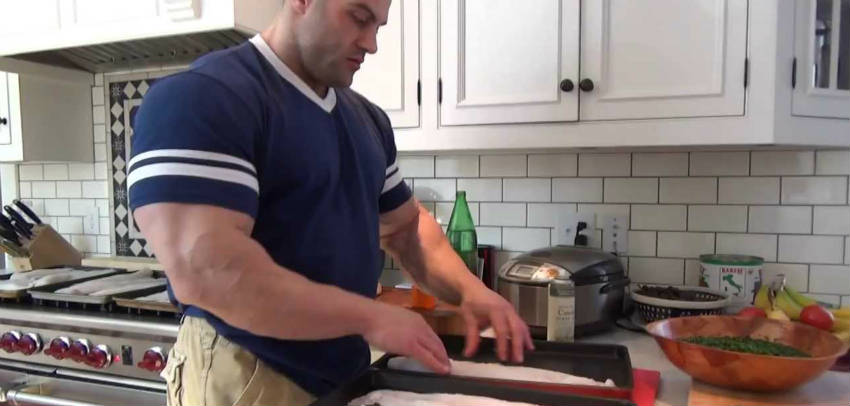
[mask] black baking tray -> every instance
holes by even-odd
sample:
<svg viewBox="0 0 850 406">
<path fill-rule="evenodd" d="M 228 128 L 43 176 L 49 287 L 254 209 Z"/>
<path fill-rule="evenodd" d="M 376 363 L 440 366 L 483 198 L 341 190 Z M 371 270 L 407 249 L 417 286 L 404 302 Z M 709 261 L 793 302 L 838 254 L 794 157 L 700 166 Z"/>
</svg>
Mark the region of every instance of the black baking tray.
<svg viewBox="0 0 850 406">
<path fill-rule="evenodd" d="M 567 343 L 534 340 L 535 351 L 524 352 L 524 362 L 520 364 L 502 363 L 506 365 L 516 365 L 551 370 L 594 379 L 598 381 L 613 380 L 617 387 L 610 387 L 579 385 L 543 384 L 536 382 L 457 377 L 461 379 L 472 379 L 478 381 L 496 382 L 500 384 L 519 387 L 624 399 L 630 399 L 634 382 L 631 362 L 628 350 L 625 346 L 608 344 Z M 477 353 L 470 358 L 464 357 L 465 336 L 441 335 L 440 338 L 445 346 L 448 356 L 453 359 L 487 363 L 501 363 L 496 354 L 496 339 L 482 337 Z M 389 370 L 387 362 L 394 354 L 385 354 L 371 366 L 376 369 Z M 417 376 L 428 376 L 433 374 L 393 370 L 395 372 Z"/>
<path fill-rule="evenodd" d="M 428 375 L 419 376 L 380 370 L 370 369 L 366 373 L 313 402 L 312 406 L 347 405 L 349 401 L 375 390 L 386 389 L 424 393 L 443 393 L 482 396 L 509 401 L 530 403 L 545 406 L 577 406 L 581 405 L 616 406 L 634 405 L 632 402 L 620 399 L 612 399 L 539 391 L 494 385 L 486 383 L 446 376 Z"/>
</svg>

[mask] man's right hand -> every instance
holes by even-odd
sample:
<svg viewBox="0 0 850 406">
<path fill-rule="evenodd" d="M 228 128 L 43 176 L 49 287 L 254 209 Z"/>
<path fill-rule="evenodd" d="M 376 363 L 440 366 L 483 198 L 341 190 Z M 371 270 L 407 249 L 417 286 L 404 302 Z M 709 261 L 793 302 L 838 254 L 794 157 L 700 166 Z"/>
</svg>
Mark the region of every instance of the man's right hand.
<svg viewBox="0 0 850 406">
<path fill-rule="evenodd" d="M 446 374 L 450 372 L 450 362 L 443 343 L 431 328 L 418 313 L 400 307 L 376 302 L 376 311 L 366 327 L 363 337 L 369 344 L 383 351 L 413 358 L 437 373 Z"/>
</svg>

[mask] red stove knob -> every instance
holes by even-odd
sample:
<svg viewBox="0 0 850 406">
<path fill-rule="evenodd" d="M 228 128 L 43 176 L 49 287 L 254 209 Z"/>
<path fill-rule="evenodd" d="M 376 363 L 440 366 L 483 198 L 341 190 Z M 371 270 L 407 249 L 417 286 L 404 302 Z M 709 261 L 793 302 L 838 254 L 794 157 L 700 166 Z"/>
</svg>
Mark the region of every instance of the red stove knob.
<svg viewBox="0 0 850 406">
<path fill-rule="evenodd" d="M 165 367 L 167 359 L 163 352 L 161 347 L 153 347 L 144 352 L 141 362 L 136 365 L 140 368 L 157 373 L 161 372 Z"/>
<path fill-rule="evenodd" d="M 16 331 L 9 331 L 0 336 L 0 349 L 2 349 L 8 353 L 13 353 L 18 350 L 17 345 L 21 337 L 20 332 Z"/>
<path fill-rule="evenodd" d="M 39 335 L 35 333 L 27 333 L 20 338 L 17 343 L 17 350 L 25 355 L 31 355 L 41 350 L 42 346 L 42 341 Z"/>
<path fill-rule="evenodd" d="M 91 350 L 85 360 L 85 363 L 91 367 L 99 369 L 104 368 L 110 365 L 112 361 L 112 355 L 109 349 L 106 345 L 100 344 Z"/>
<path fill-rule="evenodd" d="M 89 341 L 85 339 L 78 339 L 72 343 L 69 349 L 68 354 L 68 358 L 76 362 L 85 362 L 91 347 Z"/>
<path fill-rule="evenodd" d="M 70 341 L 67 337 L 62 336 L 52 339 L 48 346 L 44 351 L 45 354 L 59 360 L 66 359 L 64 358 L 69 357 Z"/>
</svg>

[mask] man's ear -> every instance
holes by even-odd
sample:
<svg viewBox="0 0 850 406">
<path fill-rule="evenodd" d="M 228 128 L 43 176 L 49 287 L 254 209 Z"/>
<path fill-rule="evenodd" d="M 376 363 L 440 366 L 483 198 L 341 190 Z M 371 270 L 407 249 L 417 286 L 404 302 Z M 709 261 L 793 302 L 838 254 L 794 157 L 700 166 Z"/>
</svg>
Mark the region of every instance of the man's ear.
<svg viewBox="0 0 850 406">
<path fill-rule="evenodd" d="M 306 14 L 307 10 L 313 1 L 311 0 L 286 0 L 286 3 L 289 3 L 289 6 L 298 14 L 302 15 Z"/>
</svg>

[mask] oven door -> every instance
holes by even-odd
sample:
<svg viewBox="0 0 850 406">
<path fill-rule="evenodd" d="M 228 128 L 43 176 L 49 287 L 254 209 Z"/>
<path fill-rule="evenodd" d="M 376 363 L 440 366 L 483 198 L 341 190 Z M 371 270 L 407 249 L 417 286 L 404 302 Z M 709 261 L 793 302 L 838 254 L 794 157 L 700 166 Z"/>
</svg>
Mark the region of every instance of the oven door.
<svg viewBox="0 0 850 406">
<path fill-rule="evenodd" d="M 35 370 L 23 371 L 17 368 L 7 369 L 0 369 L 0 404 L 20 405 L 67 406 L 134 405 L 166 405 L 166 385 L 162 383 L 102 375 L 85 372 L 57 369 L 49 370 Z"/>
</svg>

